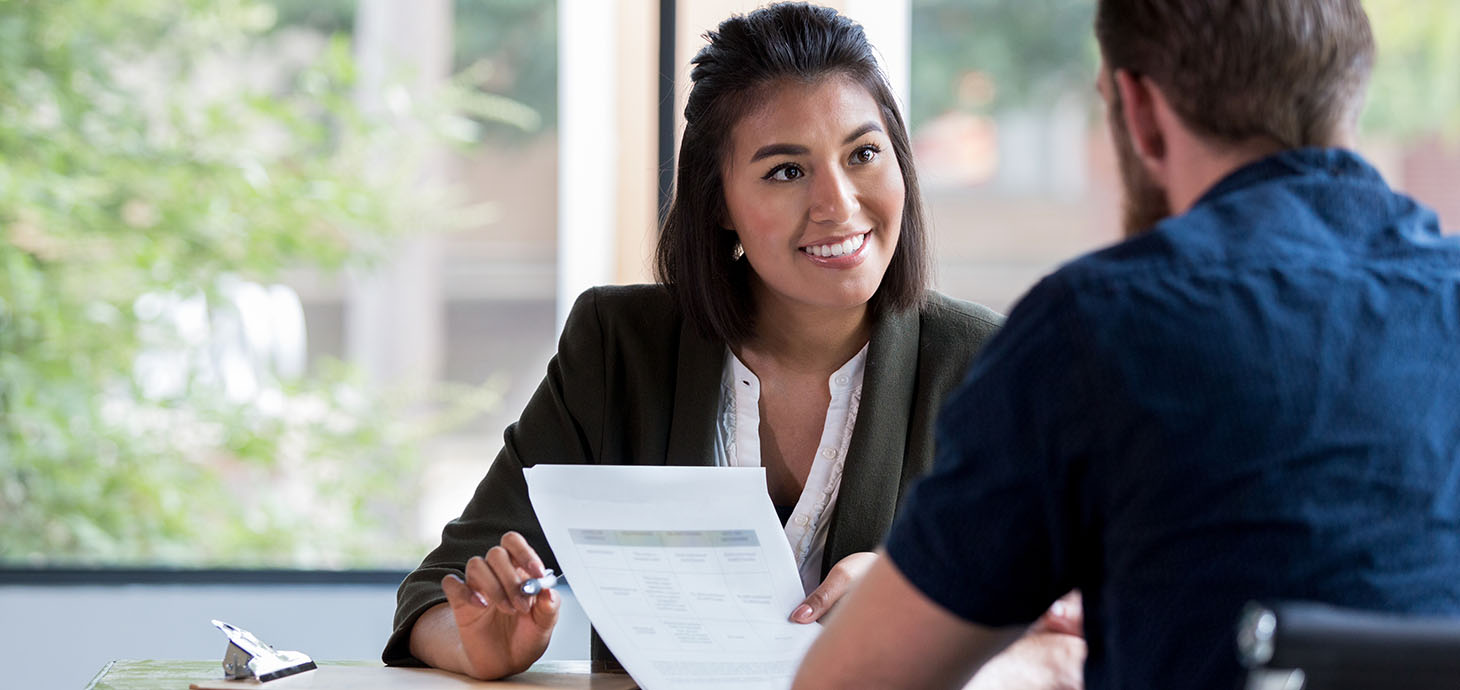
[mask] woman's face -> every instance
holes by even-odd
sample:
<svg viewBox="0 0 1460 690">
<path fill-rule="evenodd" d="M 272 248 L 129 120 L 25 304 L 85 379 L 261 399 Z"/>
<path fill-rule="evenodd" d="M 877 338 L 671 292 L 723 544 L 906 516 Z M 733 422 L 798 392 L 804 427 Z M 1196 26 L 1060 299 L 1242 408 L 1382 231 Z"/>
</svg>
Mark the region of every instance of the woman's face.
<svg viewBox="0 0 1460 690">
<path fill-rule="evenodd" d="M 724 225 L 737 234 L 751 267 L 758 311 L 772 306 L 844 309 L 865 306 L 879 287 L 899 240 L 904 201 L 904 187 L 901 171 L 876 102 L 865 88 L 840 75 L 807 85 L 790 81 L 772 88 L 766 101 L 743 118 L 732 128 L 728 160 L 724 164 L 724 188 L 729 217 Z"/>
</svg>

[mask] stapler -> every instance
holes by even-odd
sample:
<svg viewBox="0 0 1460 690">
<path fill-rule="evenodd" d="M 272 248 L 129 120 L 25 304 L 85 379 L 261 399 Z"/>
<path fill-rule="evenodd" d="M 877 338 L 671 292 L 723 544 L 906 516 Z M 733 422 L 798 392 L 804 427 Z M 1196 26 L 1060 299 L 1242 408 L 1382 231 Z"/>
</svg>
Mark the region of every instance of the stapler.
<svg viewBox="0 0 1460 690">
<path fill-rule="evenodd" d="M 215 619 L 210 622 L 228 637 L 229 643 L 222 662 L 225 678 L 231 680 L 255 678 L 261 682 L 265 682 L 316 669 L 316 664 L 305 654 L 295 651 L 281 651 L 261 641 L 250 632 Z"/>
</svg>

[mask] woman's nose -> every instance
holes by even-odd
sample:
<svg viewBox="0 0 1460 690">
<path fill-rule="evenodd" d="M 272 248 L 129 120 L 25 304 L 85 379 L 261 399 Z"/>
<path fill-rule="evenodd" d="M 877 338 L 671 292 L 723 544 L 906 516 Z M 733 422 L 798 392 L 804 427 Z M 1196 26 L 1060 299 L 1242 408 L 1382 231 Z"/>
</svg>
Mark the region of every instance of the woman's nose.
<svg viewBox="0 0 1460 690">
<path fill-rule="evenodd" d="M 830 173 L 817 176 L 812 185 L 811 192 L 810 217 L 813 222 L 834 224 L 847 223 L 859 209 L 855 186 L 844 170 L 834 169 Z"/>
</svg>

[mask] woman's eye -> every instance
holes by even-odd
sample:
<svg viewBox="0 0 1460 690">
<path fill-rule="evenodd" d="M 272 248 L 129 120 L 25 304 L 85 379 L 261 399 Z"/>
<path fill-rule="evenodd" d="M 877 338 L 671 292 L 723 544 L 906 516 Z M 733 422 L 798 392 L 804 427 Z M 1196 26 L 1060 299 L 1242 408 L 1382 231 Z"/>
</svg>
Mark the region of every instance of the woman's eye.
<svg viewBox="0 0 1460 690">
<path fill-rule="evenodd" d="M 793 181 L 799 179 L 804 175 L 804 171 L 798 166 L 794 164 L 784 164 L 774 168 L 765 175 L 762 179 L 777 181 Z"/>
<path fill-rule="evenodd" d="M 850 162 L 854 164 L 866 164 L 875 160 L 881 149 L 874 145 L 866 145 L 856 149 L 852 154 Z"/>
</svg>

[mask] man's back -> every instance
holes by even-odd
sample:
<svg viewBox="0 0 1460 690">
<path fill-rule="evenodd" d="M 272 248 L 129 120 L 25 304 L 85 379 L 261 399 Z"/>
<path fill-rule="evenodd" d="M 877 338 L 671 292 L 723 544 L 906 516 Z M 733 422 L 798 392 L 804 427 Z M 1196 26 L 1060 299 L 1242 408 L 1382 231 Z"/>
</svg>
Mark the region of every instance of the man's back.
<svg viewBox="0 0 1460 690">
<path fill-rule="evenodd" d="M 944 415 L 966 423 L 947 427 L 940 441 L 940 473 L 917 489 L 887 548 L 902 572 L 935 601 L 975 623 L 997 626 L 1026 621 L 1069 586 L 1085 591 L 1088 685 L 1095 688 L 1232 687 L 1239 670 L 1233 638 L 1240 605 L 1253 598 L 1308 599 L 1365 608 L 1460 615 L 1460 243 L 1441 236 L 1432 213 L 1395 194 L 1358 158 L 1337 150 L 1293 150 L 1240 169 L 1213 188 L 1187 213 L 1161 223 L 1151 233 L 1070 264 L 1036 288 L 1011 316 L 1008 330 L 991 344 Z M 962 567 L 933 568 L 927 562 L 946 558 Z M 959 536 L 949 539 L 947 521 L 957 519 Z M 998 572 L 975 561 L 997 562 Z"/>
<path fill-rule="evenodd" d="M 1089 346 L 1109 367 L 1111 403 L 1097 412 L 1106 442 L 1093 469 L 1101 479 L 1086 486 L 1099 513 L 1106 556 L 1098 601 L 1090 602 L 1091 620 L 1107 621 L 1105 644 L 1112 650 L 1151 650 L 1175 665 L 1126 664 L 1112 687 L 1149 685 L 1127 673 L 1151 674 L 1149 686 L 1169 685 L 1175 673 L 1204 673 L 1189 663 L 1204 657 L 1218 676 L 1236 667 L 1232 633 L 1237 611 L 1247 597 L 1313 599 L 1364 608 L 1460 613 L 1460 243 L 1440 239 L 1432 214 L 1389 192 L 1352 158 L 1333 152 L 1291 153 L 1243 171 L 1207 196 L 1213 200 L 1109 255 L 1099 255 L 1066 271 L 1078 309 L 1100 322 Z"/>
</svg>

